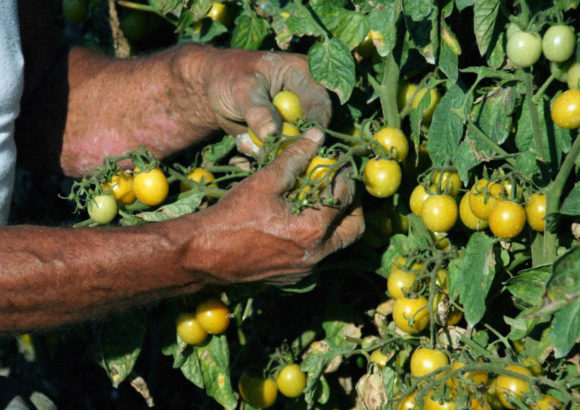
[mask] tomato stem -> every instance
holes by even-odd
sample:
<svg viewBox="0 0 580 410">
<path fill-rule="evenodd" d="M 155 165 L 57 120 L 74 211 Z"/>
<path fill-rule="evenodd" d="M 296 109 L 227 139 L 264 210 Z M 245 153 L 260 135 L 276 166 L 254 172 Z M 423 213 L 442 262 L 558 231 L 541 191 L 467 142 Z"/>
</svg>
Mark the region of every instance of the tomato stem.
<svg viewBox="0 0 580 410">
<path fill-rule="evenodd" d="M 564 160 L 556 177 L 548 187 L 545 193 L 546 199 L 546 215 L 556 214 L 560 205 L 560 201 L 564 187 L 569 176 L 580 153 L 580 130 L 568 154 Z M 557 255 L 558 238 L 555 227 L 552 231 L 546 230 L 544 234 L 543 263 L 551 263 L 556 259 Z"/>
</svg>

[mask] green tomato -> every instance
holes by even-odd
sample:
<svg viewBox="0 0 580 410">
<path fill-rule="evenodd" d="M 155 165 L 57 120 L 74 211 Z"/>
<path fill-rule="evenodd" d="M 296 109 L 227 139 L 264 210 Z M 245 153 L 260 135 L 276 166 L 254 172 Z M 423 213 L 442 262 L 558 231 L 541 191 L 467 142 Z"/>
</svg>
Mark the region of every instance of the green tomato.
<svg viewBox="0 0 580 410">
<path fill-rule="evenodd" d="M 561 24 L 552 26 L 545 32 L 542 41 L 542 50 L 544 55 L 548 60 L 556 62 L 563 62 L 569 59 L 573 54 L 575 47 L 576 39 L 574 31 L 570 26 Z"/>
<path fill-rule="evenodd" d="M 567 80 L 568 88 L 571 89 L 580 89 L 580 63 L 578 62 L 574 62 L 570 67 L 567 72 Z"/>
<path fill-rule="evenodd" d="M 97 195 L 91 199 L 88 205 L 88 213 L 92 220 L 99 224 L 108 224 L 114 219 L 117 214 L 118 209 L 116 200 L 112 195 L 104 194 L 100 194 L 102 195 Z"/>
<path fill-rule="evenodd" d="M 542 51 L 542 41 L 539 34 L 521 31 L 512 34 L 508 40 L 506 48 L 506 52 L 509 59 L 515 66 L 523 68 L 531 66 L 537 62 L 541 55 Z"/>
</svg>

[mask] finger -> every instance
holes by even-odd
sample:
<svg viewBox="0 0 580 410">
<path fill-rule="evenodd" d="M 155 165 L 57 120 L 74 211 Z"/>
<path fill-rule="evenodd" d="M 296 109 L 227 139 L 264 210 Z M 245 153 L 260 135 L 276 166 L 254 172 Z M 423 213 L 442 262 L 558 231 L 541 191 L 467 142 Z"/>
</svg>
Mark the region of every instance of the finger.
<svg viewBox="0 0 580 410">
<path fill-rule="evenodd" d="M 305 132 L 302 137 L 297 140 L 288 147 L 272 162 L 265 168 L 264 177 L 270 178 L 271 187 L 274 187 L 274 193 L 279 195 L 288 191 L 295 186 L 297 178 L 305 172 L 311 160 L 322 143 L 324 138 L 323 132 L 317 128 L 312 128 Z"/>
</svg>

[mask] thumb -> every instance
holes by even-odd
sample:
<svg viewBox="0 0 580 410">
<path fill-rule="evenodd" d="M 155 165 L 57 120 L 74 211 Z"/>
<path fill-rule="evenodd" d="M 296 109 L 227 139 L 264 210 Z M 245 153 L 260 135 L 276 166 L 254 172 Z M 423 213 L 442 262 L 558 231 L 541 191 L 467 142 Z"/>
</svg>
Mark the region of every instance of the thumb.
<svg viewBox="0 0 580 410">
<path fill-rule="evenodd" d="M 297 178 L 305 172 L 311 160 L 315 155 L 318 149 L 322 144 L 324 139 L 324 135 L 321 129 L 315 127 L 310 129 L 304 133 L 302 137 L 297 140 L 288 147 L 271 163 L 268 166 L 279 182 L 277 185 L 279 194 L 286 192 L 294 187 Z"/>
</svg>

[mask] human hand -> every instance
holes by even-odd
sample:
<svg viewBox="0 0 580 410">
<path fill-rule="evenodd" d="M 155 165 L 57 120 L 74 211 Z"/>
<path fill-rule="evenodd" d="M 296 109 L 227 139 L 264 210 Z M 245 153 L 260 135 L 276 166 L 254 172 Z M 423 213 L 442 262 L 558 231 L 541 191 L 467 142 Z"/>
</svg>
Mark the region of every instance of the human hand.
<svg viewBox="0 0 580 410">
<path fill-rule="evenodd" d="M 227 132 L 233 135 L 246 133 L 249 126 L 262 141 L 271 134 L 280 132 L 281 126 L 281 119 L 271 100 L 278 91 L 290 90 L 299 97 L 306 120 L 318 122 L 327 126 L 331 116 L 331 102 L 325 88 L 315 82 L 310 75 L 306 57 L 299 54 L 251 51 L 232 49 L 225 50 L 215 49 L 209 55 L 207 61 L 211 69 L 204 77 L 204 82 L 209 102 L 221 127 Z"/>
<path fill-rule="evenodd" d="M 320 206 L 303 209 L 299 215 L 292 213 L 291 207 L 284 198 L 284 194 L 294 187 L 297 177 L 303 174 L 322 141 L 323 133 L 315 128 L 306 132 L 304 136 L 287 148 L 271 163 L 230 190 L 218 203 L 202 212 L 204 224 L 202 235 L 194 239 L 196 250 L 200 246 L 204 247 L 203 258 L 195 254 L 189 255 L 191 269 L 205 271 L 218 282 L 244 282 L 262 280 L 278 284 L 289 284 L 297 281 L 310 272 L 315 264 L 329 254 L 347 246 L 361 236 L 364 230 L 362 208 L 354 203 L 354 182 L 343 172 L 339 172 L 332 185 L 332 194 L 338 203 L 337 207 Z"/>
</svg>

